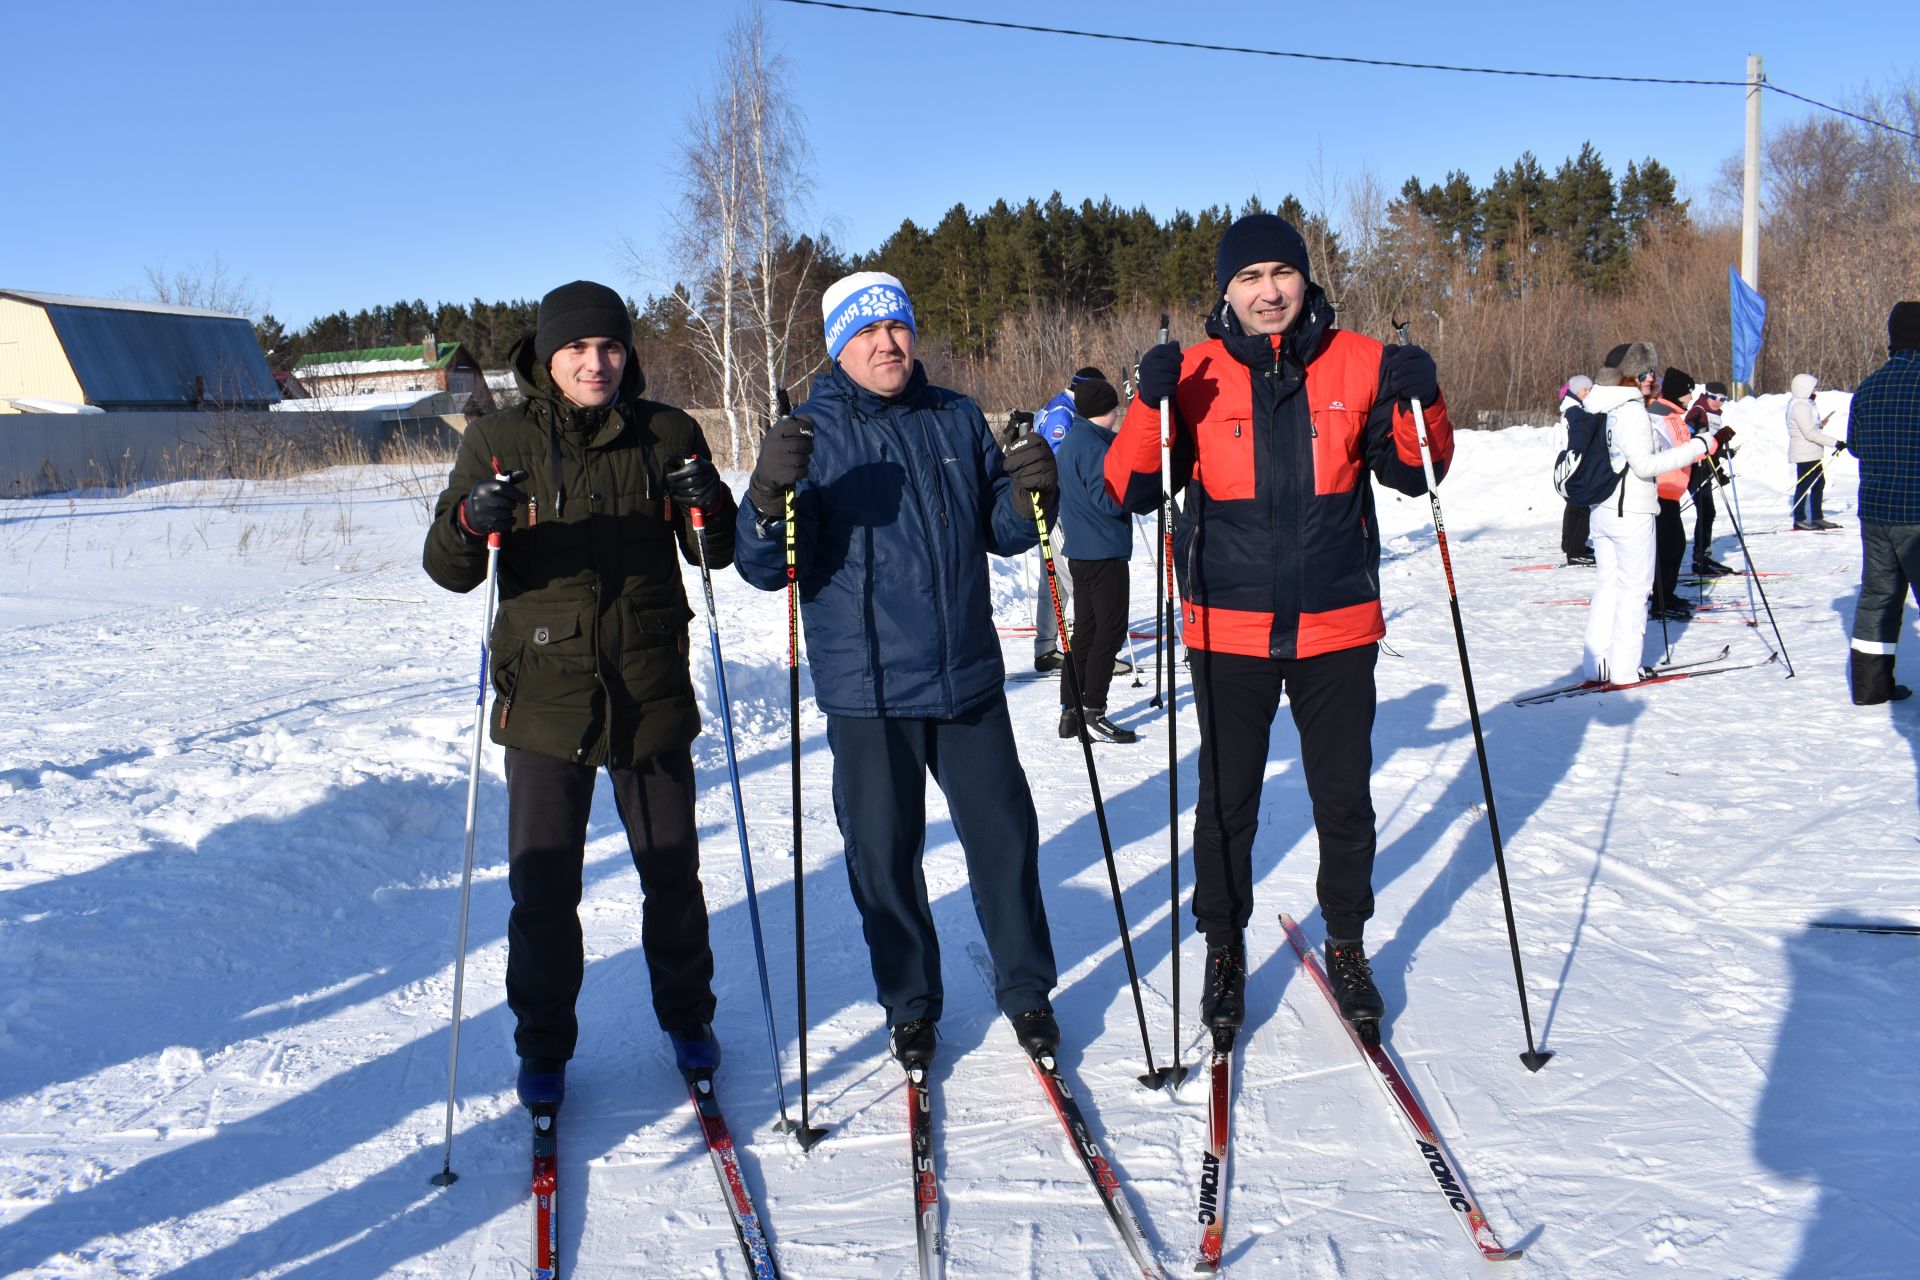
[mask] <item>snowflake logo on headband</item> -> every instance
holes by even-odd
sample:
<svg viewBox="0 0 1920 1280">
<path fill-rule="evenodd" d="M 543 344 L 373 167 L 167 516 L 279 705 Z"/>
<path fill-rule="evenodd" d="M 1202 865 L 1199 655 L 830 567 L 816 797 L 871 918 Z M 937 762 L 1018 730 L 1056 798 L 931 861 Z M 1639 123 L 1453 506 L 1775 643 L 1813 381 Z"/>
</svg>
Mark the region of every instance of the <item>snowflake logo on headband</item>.
<svg viewBox="0 0 1920 1280">
<path fill-rule="evenodd" d="M 903 309 L 904 299 L 897 290 L 881 285 L 870 286 L 855 302 L 857 313 L 863 316 L 889 316 Z"/>
</svg>

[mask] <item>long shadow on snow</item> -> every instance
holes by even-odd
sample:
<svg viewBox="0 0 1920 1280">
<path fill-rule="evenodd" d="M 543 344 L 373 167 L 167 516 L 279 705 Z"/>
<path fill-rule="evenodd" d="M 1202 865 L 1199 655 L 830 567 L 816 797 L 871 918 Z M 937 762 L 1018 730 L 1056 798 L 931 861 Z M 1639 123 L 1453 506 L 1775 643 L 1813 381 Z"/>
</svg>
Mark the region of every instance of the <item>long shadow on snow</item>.
<svg viewBox="0 0 1920 1280">
<path fill-rule="evenodd" d="M 1920 1234 L 1912 1224 L 1912 1206 L 1920 1201 L 1920 1168 L 1911 1155 L 1920 1140 L 1920 1070 L 1911 1048 L 1917 1028 L 1911 993 L 1920 982 L 1920 940 L 1902 936 L 1857 935 L 1804 928 L 1784 941 L 1793 984 L 1753 1123 L 1755 1157 L 1766 1167 L 1786 1178 L 1818 1187 L 1818 1203 L 1787 1278 L 1912 1276 Z"/>
<path fill-rule="evenodd" d="M 88 976 L 34 987 L 60 1004 L 60 1033 L 39 1037 L 56 1051 L 7 1058 L 7 1086 L 17 1095 L 183 1044 L 210 1059 L 228 1046 L 262 1035 L 298 1046 L 299 1024 L 404 990 L 445 970 L 450 957 L 458 884 L 429 890 L 397 881 L 392 869 L 395 829 L 446 846 L 455 872 L 461 833 L 458 787 L 419 781 L 362 783 L 293 816 L 235 822 L 192 850 L 170 847 L 19 892 L 7 903 L 27 921 L 10 926 L 11 949 L 32 948 L 48 972 Z M 245 1119 L 214 1124 L 214 1136 L 169 1150 L 16 1219 L 0 1245 L 0 1273 L 23 1271 L 95 1240 L 206 1211 L 306 1172 L 413 1119 L 416 1109 L 444 1099 L 448 1047 L 445 1006 L 437 998 L 427 1011 L 435 1030 Z M 456 1136 L 455 1171 L 477 1174 L 463 1210 L 439 1211 L 425 1179 L 438 1168 L 439 1120 L 418 1152 L 187 1267 L 184 1274 L 233 1275 L 349 1241 L 405 1204 L 425 1236 L 383 1228 L 348 1251 L 394 1261 L 425 1252 L 471 1228 L 478 1197 L 494 1212 L 525 1203 L 525 1122 L 516 1109 Z M 582 1033 L 563 1154 L 562 1228 L 576 1244 L 589 1167 L 632 1130 L 687 1104 L 651 1012 L 644 958 L 636 947 L 590 963 L 580 1002 Z M 461 1097 L 498 1093 L 512 1077 L 511 1019 L 495 991 L 473 987 L 462 1034 Z M 773 1109 L 757 1009 L 744 996 L 723 1004 L 722 1016 L 741 1022 L 725 1071 L 736 1125 L 743 1131 Z M 752 991 L 743 903 L 712 915 L 719 990 Z M 504 879 L 475 881 L 469 954 L 500 938 L 508 911 Z M 634 875 L 623 848 L 614 856 L 589 857 L 587 881 Z M 609 795 L 600 795 L 589 839 L 620 834 Z M 606 1118 L 590 1097 L 609 1080 L 618 1096 L 641 1100 Z M 147 947 L 157 933 L 174 941 L 170 966 L 157 976 Z M 132 1005 L 168 1010 L 169 1021 L 126 1017 Z M 497 822 L 482 826 L 480 848 L 503 845 Z M 701 1158 L 689 1107 L 684 1158 Z M 504 796 L 494 789 L 483 809 L 504 817 Z M 187 1090 L 118 1122 L 127 1128 Z M 307 1236 L 289 1236 L 287 1222 L 313 1223 Z M 628 1071 L 659 1085 L 626 1089 Z M 634 1043 L 651 1051 L 636 1072 Z M 218 1061 L 197 1082 L 218 1083 Z M 703 832 L 708 859 L 717 841 Z"/>
</svg>

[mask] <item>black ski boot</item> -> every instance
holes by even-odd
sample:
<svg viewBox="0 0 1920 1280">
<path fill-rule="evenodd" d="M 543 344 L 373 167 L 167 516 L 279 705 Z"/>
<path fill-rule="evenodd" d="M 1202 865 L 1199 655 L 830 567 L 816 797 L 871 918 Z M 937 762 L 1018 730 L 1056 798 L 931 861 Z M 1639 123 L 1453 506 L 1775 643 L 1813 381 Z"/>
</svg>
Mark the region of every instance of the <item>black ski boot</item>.
<svg viewBox="0 0 1920 1280">
<path fill-rule="evenodd" d="M 892 1026 L 889 1037 L 890 1051 L 906 1070 L 924 1069 L 930 1064 L 937 1045 L 936 1024 L 931 1018 L 918 1018 Z"/>
<path fill-rule="evenodd" d="M 1054 1015 L 1047 1007 L 1041 1006 L 1008 1016 L 1021 1046 L 1031 1057 L 1038 1059 L 1056 1055 L 1060 1039 L 1060 1030 Z"/>
<path fill-rule="evenodd" d="M 720 1046 L 712 1031 L 710 1024 L 701 1023 L 666 1029 L 674 1051 L 677 1068 L 686 1076 L 710 1075 L 719 1067 L 721 1055 Z"/>
<path fill-rule="evenodd" d="M 1062 707 L 1058 729 L 1058 736 L 1062 739 L 1072 739 L 1077 737 L 1080 731 L 1081 719 L 1079 712 L 1070 707 Z"/>
<path fill-rule="evenodd" d="M 1136 732 L 1114 724 L 1107 716 L 1104 707 L 1087 707 L 1084 711 L 1087 729 L 1094 738 L 1118 744 L 1132 744 L 1139 740 Z"/>
<path fill-rule="evenodd" d="M 1340 1013 L 1352 1026 L 1365 1044 L 1375 1047 L 1379 1042 L 1379 1023 L 1385 1012 L 1384 1002 L 1373 980 L 1370 966 L 1362 941 L 1327 939 L 1324 948 L 1325 965 Z"/>
<path fill-rule="evenodd" d="M 1228 1045 L 1243 1024 L 1245 1016 L 1244 991 L 1246 974 L 1243 943 L 1233 943 L 1209 946 L 1206 959 L 1200 1013 L 1202 1021 L 1212 1029 L 1218 1046 L 1224 1036 Z"/>
</svg>

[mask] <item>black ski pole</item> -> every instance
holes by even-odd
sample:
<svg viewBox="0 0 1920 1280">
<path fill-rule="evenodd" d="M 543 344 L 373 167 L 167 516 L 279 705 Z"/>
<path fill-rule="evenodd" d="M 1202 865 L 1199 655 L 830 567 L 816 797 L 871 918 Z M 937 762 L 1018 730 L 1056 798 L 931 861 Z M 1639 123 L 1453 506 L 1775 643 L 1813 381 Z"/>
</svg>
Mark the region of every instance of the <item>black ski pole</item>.
<svg viewBox="0 0 1920 1280">
<path fill-rule="evenodd" d="M 698 553 L 716 687 L 736 827 L 741 855 L 745 895 L 759 979 L 780 1114 L 777 1131 L 792 1132 L 795 1126 L 787 1114 L 783 1075 L 769 983 L 765 950 L 744 810 L 727 683 L 718 627 L 716 606 L 708 557 L 704 510 L 696 505 L 688 510 Z M 678 469 L 678 459 L 670 467 Z"/>
<path fill-rule="evenodd" d="M 1411 406 L 1449 598 L 1449 602 L 1487 812 L 1491 840 L 1503 904 L 1527 1046 L 1519 1058 L 1533 1073 L 1541 1069 L 1552 1055 L 1552 1050 L 1540 1050 L 1535 1045 L 1509 884 L 1485 745 L 1472 677 L 1462 618 L 1433 464 L 1423 406 L 1418 398 L 1411 398 Z M 1407 343 L 1407 324 L 1395 320 L 1394 327 L 1402 344 Z"/>
<path fill-rule="evenodd" d="M 794 489 L 787 490 L 784 500 L 784 545 L 786 561 L 789 656 L 790 759 L 795 929 L 795 964 L 799 1068 L 800 1120 L 791 1130 L 803 1152 L 808 1150 L 824 1136 L 826 1129 L 810 1125 L 804 887 L 800 701 L 798 658 L 800 636 L 796 536 L 796 507 Z M 789 416 L 792 404 L 784 387 L 775 392 L 779 417 Z"/>
<path fill-rule="evenodd" d="M 1105 813 L 1078 675 L 1075 668 L 1044 511 L 1038 493 L 1030 495 L 1046 577 L 1055 616 L 1068 691 L 1077 719 L 1079 740 L 1083 749 L 1093 804 L 1118 925 L 1119 936 L 1139 1024 L 1148 1071 L 1137 1079 L 1150 1089 L 1179 1084 L 1185 1070 L 1159 1069 L 1154 1061 L 1112 843 Z"/>
<path fill-rule="evenodd" d="M 1762 605 L 1766 613 L 1787 670 L 1787 678 L 1792 678 L 1795 674 L 1781 634 L 1767 598 L 1759 572 L 1753 562 L 1748 544 L 1745 538 L 1740 517 L 1736 489 L 1729 513 L 1743 557 L 1747 565 L 1750 588 L 1757 591 Z M 1723 459 L 1731 489 L 1737 482 L 1737 475 L 1732 463 L 1732 457 L 1730 453 Z"/>
</svg>

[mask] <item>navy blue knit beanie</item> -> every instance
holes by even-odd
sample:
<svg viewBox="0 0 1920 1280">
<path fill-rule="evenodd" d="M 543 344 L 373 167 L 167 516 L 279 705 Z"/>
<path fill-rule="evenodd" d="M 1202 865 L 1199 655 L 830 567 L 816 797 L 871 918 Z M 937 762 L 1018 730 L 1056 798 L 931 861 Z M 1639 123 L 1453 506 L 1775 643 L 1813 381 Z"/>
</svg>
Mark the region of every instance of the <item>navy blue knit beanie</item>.
<svg viewBox="0 0 1920 1280">
<path fill-rule="evenodd" d="M 1888 319 L 1889 347 L 1894 350 L 1903 349 L 1920 349 L 1920 301 L 1900 301 L 1891 309 Z"/>
<path fill-rule="evenodd" d="M 1216 284 L 1223 292 L 1227 283 L 1240 271 L 1253 264 L 1267 262 L 1279 262 L 1295 267 L 1306 279 L 1311 280 L 1306 246 L 1300 233 L 1286 220 L 1275 215 L 1261 213 L 1246 216 L 1233 223 L 1223 235 L 1218 248 L 1216 263 Z"/>
</svg>

